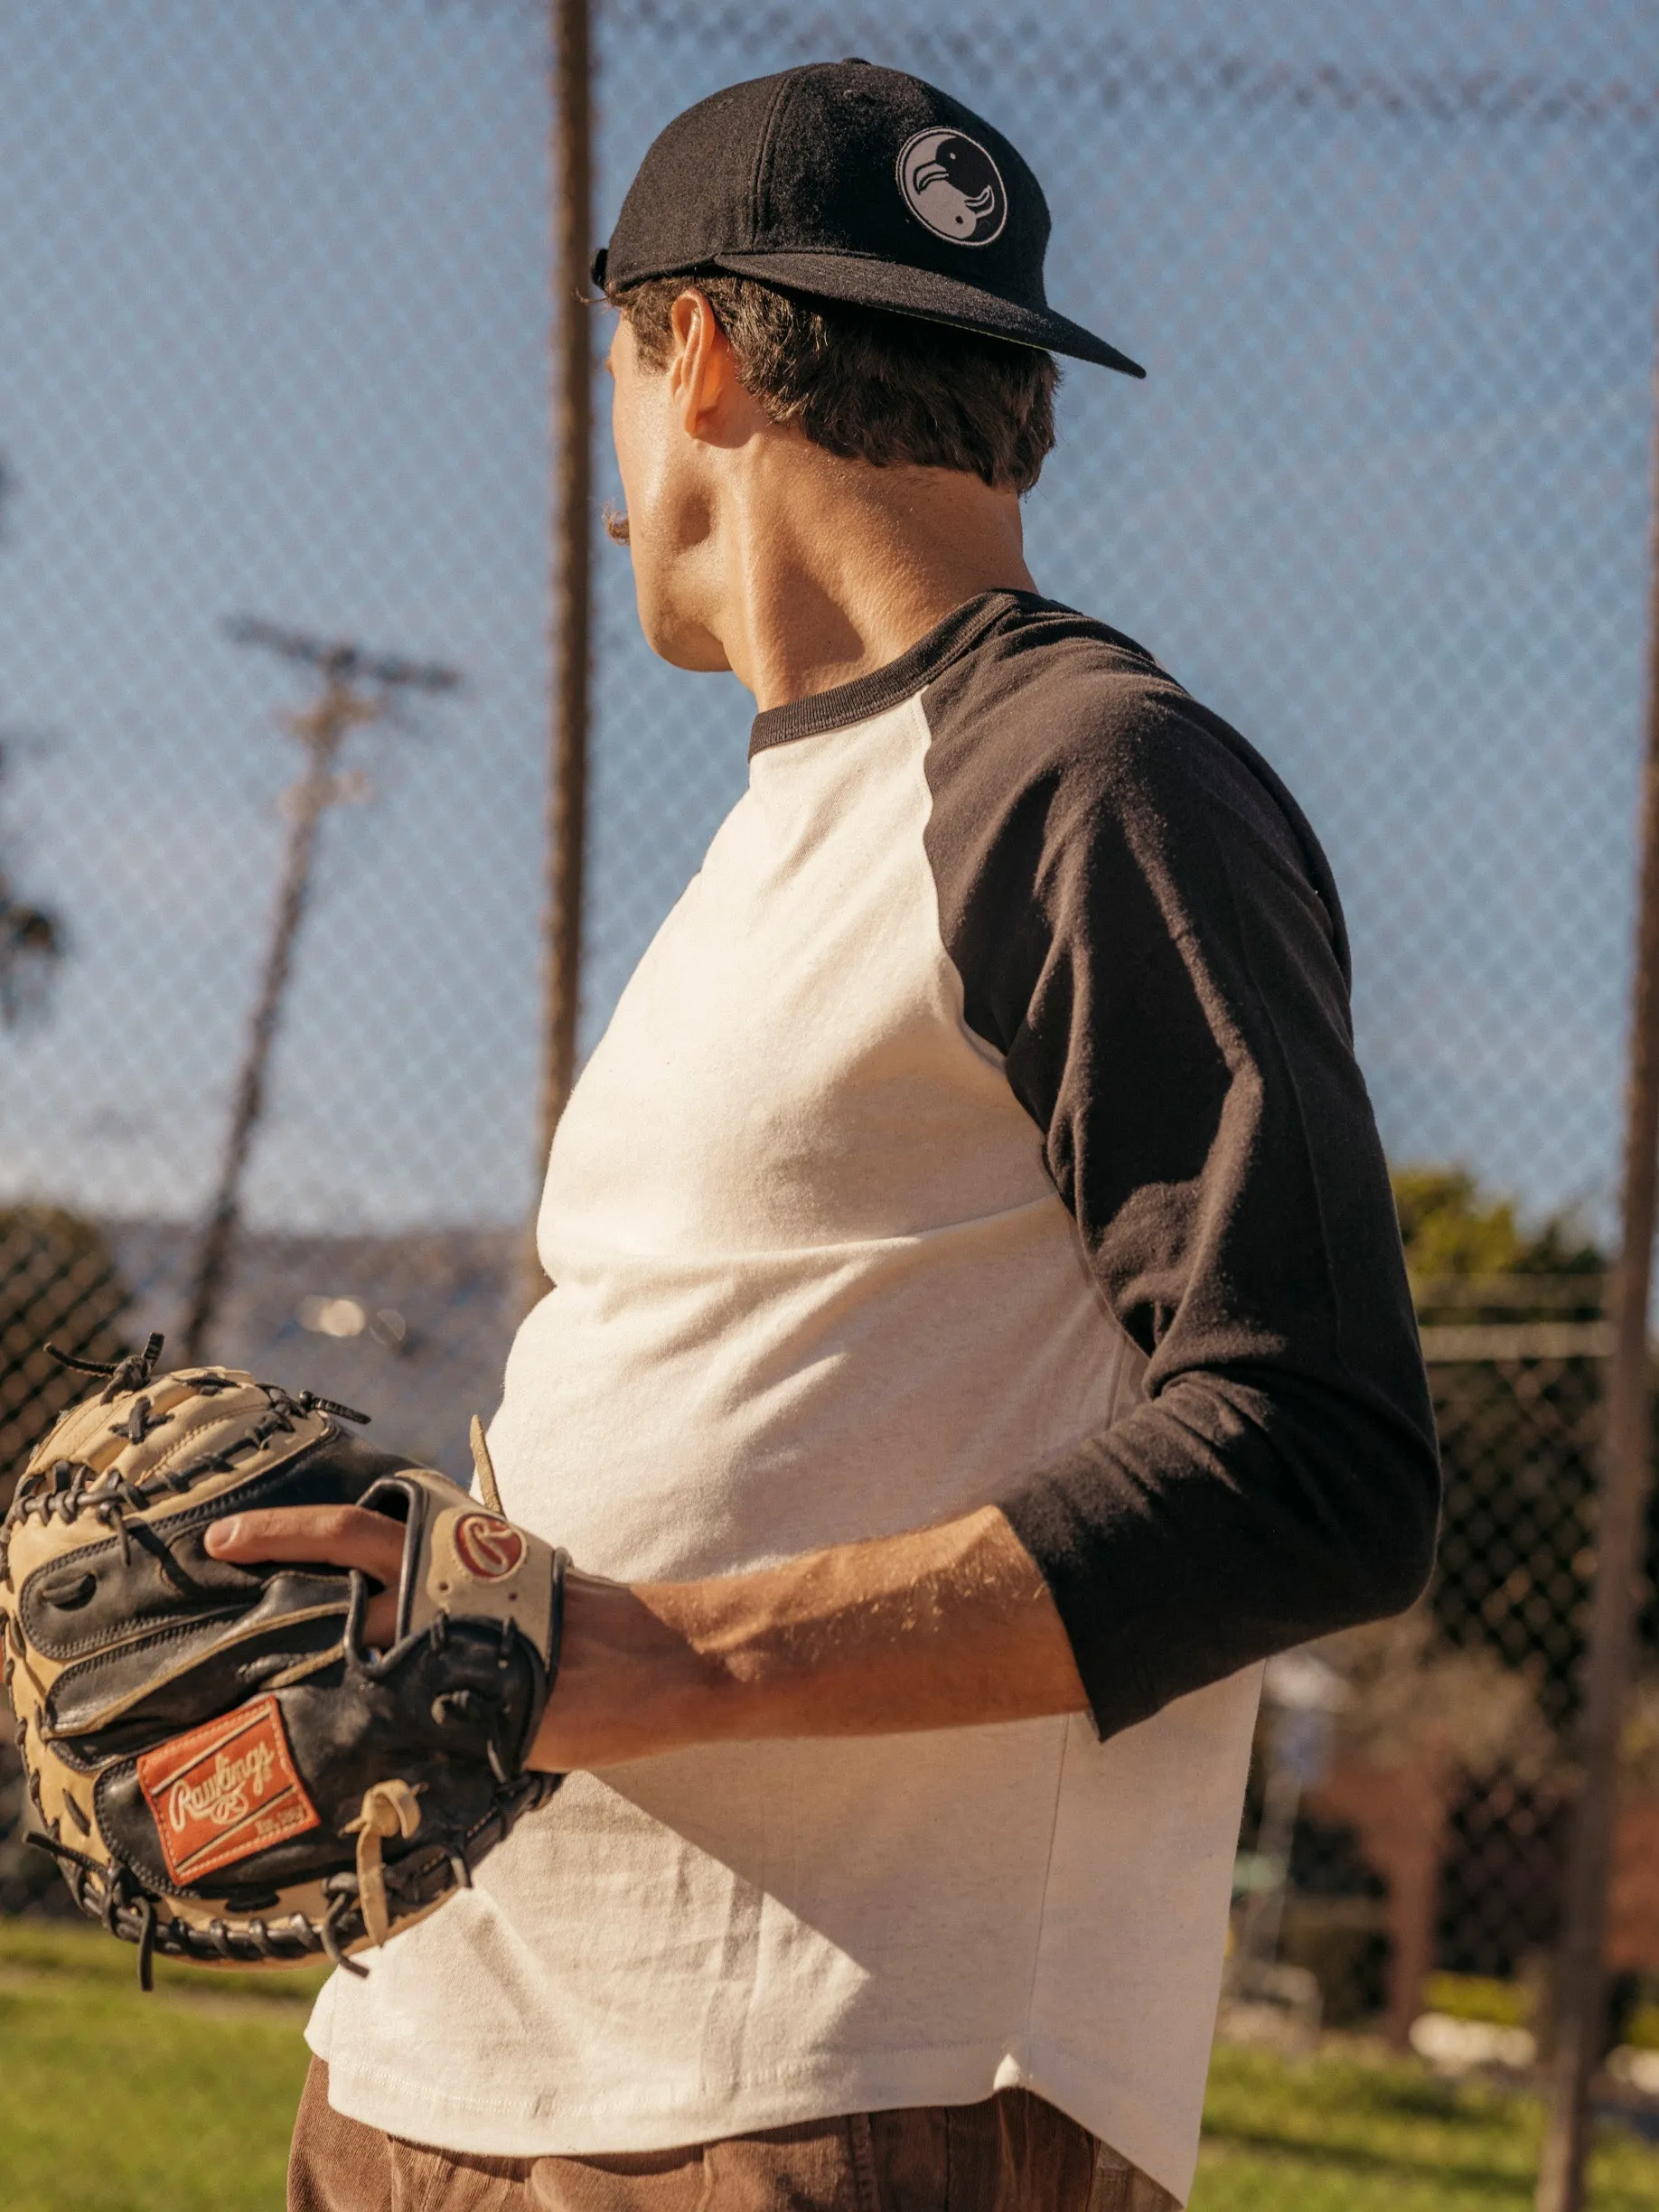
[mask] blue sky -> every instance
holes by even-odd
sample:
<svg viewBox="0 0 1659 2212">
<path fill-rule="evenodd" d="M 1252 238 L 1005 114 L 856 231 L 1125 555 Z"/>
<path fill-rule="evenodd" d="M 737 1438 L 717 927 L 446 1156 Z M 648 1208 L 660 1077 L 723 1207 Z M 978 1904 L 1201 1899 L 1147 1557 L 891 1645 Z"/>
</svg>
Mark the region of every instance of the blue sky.
<svg viewBox="0 0 1659 2212">
<path fill-rule="evenodd" d="M 2 799 L 14 866 L 65 908 L 76 942 L 52 1021 L 0 1046 L 0 1186 L 121 1212 L 191 1212 L 204 1194 L 267 911 L 293 747 L 270 724 L 292 675 L 221 641 L 218 618 L 239 607 L 460 663 L 466 694 L 361 744 L 376 796 L 331 818 L 250 1196 L 258 1219 L 314 1225 L 513 1218 L 530 1196 L 545 609 L 546 105 L 540 17 L 523 0 L 14 0 L 0 24 L 0 252 L 9 275 L 0 443 L 21 484 L 0 558 L 0 723 L 26 736 Z M 1659 19 L 1645 5 L 1083 4 L 1070 11 L 650 8 L 600 8 L 601 233 L 651 132 L 702 90 L 808 56 L 856 51 L 950 82 L 1028 149 L 1054 208 L 1050 295 L 1150 366 L 1144 388 L 1078 367 L 1063 394 L 1062 445 L 1027 509 L 1034 567 L 1045 586 L 1135 633 L 1286 772 L 1334 854 L 1354 926 L 1361 1048 L 1395 1156 L 1461 1158 L 1535 1204 L 1606 1201 L 1612 1184 L 1640 711 L 1659 137 Z M 741 783 L 749 704 L 729 680 L 680 678 L 651 662 L 634 631 L 624 557 L 601 548 L 588 1037 Z"/>
</svg>

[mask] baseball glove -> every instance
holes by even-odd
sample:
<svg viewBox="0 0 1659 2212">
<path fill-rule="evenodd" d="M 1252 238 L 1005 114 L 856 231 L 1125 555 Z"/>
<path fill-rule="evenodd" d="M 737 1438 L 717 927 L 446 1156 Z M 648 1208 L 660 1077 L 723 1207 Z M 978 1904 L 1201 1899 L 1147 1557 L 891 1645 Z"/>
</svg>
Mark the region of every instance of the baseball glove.
<svg viewBox="0 0 1659 2212">
<path fill-rule="evenodd" d="M 98 1373 L 103 1387 L 61 1417 L 28 1463 L 0 1533 L 0 1627 L 19 1743 L 40 1821 L 81 1908 L 139 1948 L 140 1982 L 149 1987 L 153 1953 L 235 1966 L 299 1963 L 321 1951 L 340 1965 L 436 1907 L 559 1778 L 523 1770 L 558 1666 L 565 1558 L 445 1478 L 347 1435 L 340 1422 L 366 1418 L 308 1392 L 297 1396 L 223 1367 L 152 1375 L 162 1339 Z M 276 1562 L 246 1568 L 211 1558 L 202 1546 L 211 1522 L 246 1508 L 345 1503 L 386 1512 L 405 1523 L 396 1639 L 383 1654 L 365 1648 L 361 1635 L 370 1584 L 361 1572 Z"/>
</svg>

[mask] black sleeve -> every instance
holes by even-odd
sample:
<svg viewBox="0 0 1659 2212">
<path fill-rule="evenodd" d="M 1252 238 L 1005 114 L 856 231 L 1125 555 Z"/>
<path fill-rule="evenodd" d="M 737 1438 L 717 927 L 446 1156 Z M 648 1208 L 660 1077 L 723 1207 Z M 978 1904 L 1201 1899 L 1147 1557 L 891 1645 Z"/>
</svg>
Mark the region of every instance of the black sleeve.
<svg viewBox="0 0 1659 2212">
<path fill-rule="evenodd" d="M 1352 1044 L 1344 929 L 1327 866 L 1293 801 L 1244 742 L 1137 654 L 1092 637 L 993 640 L 927 692 L 933 814 L 928 838 L 946 944 L 961 975 L 968 1024 L 1005 1056 L 1008 1081 L 1044 1135 L 1045 1160 L 1112 1314 L 1148 1358 L 1145 1401 L 1128 1418 L 1023 1475 L 999 1503 L 1052 1589 L 1102 1736 L 1275 1650 L 1410 1604 L 1430 1570 L 1440 1494 L 1434 1428 L 1385 1164 Z"/>
</svg>

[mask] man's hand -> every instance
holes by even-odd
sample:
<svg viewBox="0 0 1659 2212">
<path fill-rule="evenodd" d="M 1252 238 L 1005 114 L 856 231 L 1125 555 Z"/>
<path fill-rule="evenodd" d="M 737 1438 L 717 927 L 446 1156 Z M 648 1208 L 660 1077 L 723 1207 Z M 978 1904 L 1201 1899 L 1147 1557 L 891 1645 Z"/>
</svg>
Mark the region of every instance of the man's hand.
<svg viewBox="0 0 1659 2212">
<path fill-rule="evenodd" d="M 397 1591 L 404 1545 L 404 1525 L 386 1514 L 354 1505 L 285 1507 L 249 1511 L 211 1523 L 203 1545 L 210 1555 L 239 1564 L 274 1561 L 326 1564 L 363 1570 L 381 1589 L 368 1605 L 363 1640 L 373 1648 L 385 1648 L 395 1636 Z"/>
<path fill-rule="evenodd" d="M 773 1568 L 702 1581 L 624 1585 L 575 1572 L 568 1576 L 558 1677 L 528 1763 L 548 1772 L 602 1767 L 703 1742 L 773 1737 L 886 1734 L 1008 1721 L 1083 1710 L 1086 1700 L 1065 1634 L 1039 1572 L 998 1510 L 992 1506 L 933 1528 L 807 1554 Z M 399 1524 L 357 1507 L 253 1511 L 213 1526 L 205 1542 L 214 1556 L 235 1561 L 308 1560 L 359 1568 L 389 1588 L 369 1607 L 368 1641 L 384 1645 L 392 1635 L 402 1533 Z"/>
</svg>

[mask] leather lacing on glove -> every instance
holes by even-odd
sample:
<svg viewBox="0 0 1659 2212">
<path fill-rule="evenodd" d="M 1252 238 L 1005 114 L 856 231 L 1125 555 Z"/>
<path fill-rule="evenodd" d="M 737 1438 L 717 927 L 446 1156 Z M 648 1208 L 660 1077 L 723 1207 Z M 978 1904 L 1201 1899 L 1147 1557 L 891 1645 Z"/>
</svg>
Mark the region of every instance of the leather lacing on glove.
<svg viewBox="0 0 1659 2212">
<path fill-rule="evenodd" d="M 203 1475 L 231 1470 L 238 1458 L 258 1449 L 278 1433 L 293 1433 L 296 1418 L 316 1411 L 366 1426 L 371 1417 L 336 1401 L 310 1392 L 293 1395 L 276 1385 L 260 1384 L 271 1411 L 239 1436 L 213 1450 L 134 1484 L 112 1469 L 102 1475 L 87 1466 L 62 1459 L 20 1481 L 8 1521 L 56 1515 L 67 1523 L 88 1510 L 118 1536 L 126 1561 L 135 1535 L 145 1542 L 160 1569 L 186 1595 L 196 1595 L 196 1587 L 178 1566 L 167 1546 L 143 1523 L 125 1520 L 120 1507 L 141 1513 L 165 1494 L 185 1495 Z M 93 1363 L 45 1345 L 47 1353 L 67 1368 L 110 1378 L 98 1401 L 147 1384 L 164 1340 L 158 1332 L 151 1336 L 144 1350 L 114 1363 Z M 140 1395 L 126 1421 L 111 1430 L 138 1443 L 172 1417 L 154 1414 L 149 1400 Z M 186 1371 L 196 1394 L 210 1397 L 235 1386 L 215 1370 Z M 9 1546 L 7 1527 L 0 1525 L 0 1579 L 5 1575 Z"/>
<path fill-rule="evenodd" d="M 258 1916 L 236 1928 L 220 1917 L 201 1927 L 175 1919 L 162 1923 L 154 1900 L 123 1865 L 107 1868 L 56 1836 L 33 1832 L 26 1840 L 52 1854 L 64 1870 L 78 1907 L 114 1936 L 137 1946 L 138 1983 L 146 1993 L 154 1988 L 153 1960 L 155 1954 L 196 1964 L 298 1964 L 318 1955 L 359 1979 L 368 1971 L 343 1948 L 361 1931 L 375 1945 L 386 1941 L 394 1900 L 408 1913 L 432 1902 L 450 1888 L 472 1888 L 472 1864 L 501 1842 L 520 1816 L 549 1798 L 562 1776 L 530 1775 L 493 1814 L 455 1845 L 427 1857 L 385 1863 L 380 1855 L 381 1838 L 408 1832 L 395 1807 L 389 1825 L 380 1810 L 388 1784 L 375 1785 L 366 1795 L 358 1849 L 358 1870 L 330 1875 L 322 1883 L 331 1905 L 320 1922 L 298 1914 L 273 1925 Z"/>
</svg>

